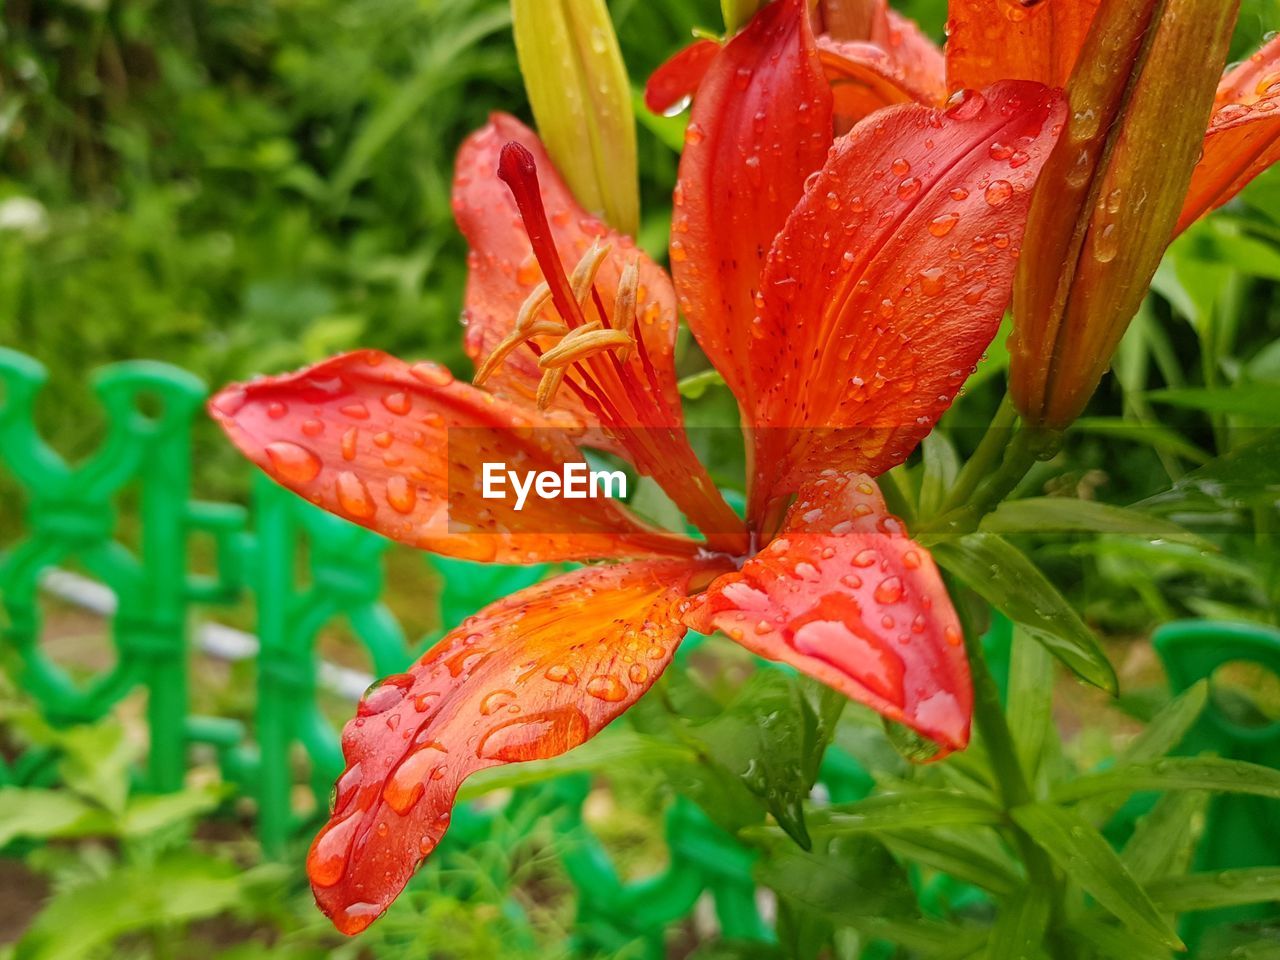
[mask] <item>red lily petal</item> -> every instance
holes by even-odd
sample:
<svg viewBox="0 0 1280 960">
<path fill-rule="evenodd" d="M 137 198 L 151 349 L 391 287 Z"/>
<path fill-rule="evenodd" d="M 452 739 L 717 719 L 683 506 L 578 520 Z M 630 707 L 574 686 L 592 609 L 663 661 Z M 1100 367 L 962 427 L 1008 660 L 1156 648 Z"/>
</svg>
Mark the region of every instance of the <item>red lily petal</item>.
<svg viewBox="0 0 1280 960">
<path fill-rule="evenodd" d="M 650 111 L 656 114 L 667 114 L 692 98 L 721 48 L 719 43 L 710 39 L 700 39 L 682 49 L 657 68 L 650 76 L 645 87 L 645 104 Z"/>
<path fill-rule="evenodd" d="M 1032 187 L 1059 134 L 1065 109 L 1061 95 L 1038 84 L 1010 80 L 969 96 L 945 111 L 907 104 L 875 114 L 839 142 L 776 241 L 765 272 L 763 307 L 752 351 L 759 376 L 773 385 L 757 410 L 755 516 L 770 496 L 795 491 L 808 474 L 825 467 L 877 475 L 903 461 L 944 412 L 994 336 L 1009 299 Z"/>
<path fill-rule="evenodd" d="M 525 408 L 495 398 L 456 380 L 444 367 L 431 363 L 409 364 L 373 350 L 341 355 L 295 373 L 227 387 L 210 402 L 210 412 L 242 451 L 279 482 L 327 510 L 410 545 L 450 555 L 512 563 L 591 559 L 612 556 L 687 555 L 697 551 L 695 542 L 649 530 L 612 499 L 583 499 L 569 512 L 563 502 L 530 495 L 520 512 L 509 499 L 486 499 L 480 496 L 484 462 L 506 463 L 524 470 L 561 470 L 562 464 L 581 460 L 568 432 Z"/>
<path fill-rule="evenodd" d="M 888 515 L 878 490 L 867 476 L 827 473 L 803 490 L 789 512 L 781 534 L 739 570 L 719 577 L 686 613 L 686 623 L 699 632 L 722 631 L 758 655 L 789 664 L 889 718 L 905 724 L 940 744 L 946 752 L 967 746 L 972 699 L 968 669 L 958 620 L 929 552 L 904 535 L 899 520 Z"/>
<path fill-rule="evenodd" d="M 366 695 L 342 736 L 347 769 L 337 783 L 330 821 L 313 842 L 306 865 L 318 903 L 342 933 L 357 934 L 380 916 L 444 835 L 459 786 L 473 772 L 500 764 L 555 757 L 591 738 L 644 694 L 666 667 L 686 629 L 680 621 L 690 580 L 702 567 L 692 563 L 658 561 L 581 569 L 519 592 L 488 607 L 447 635 L 407 673 L 390 677 Z"/>
<path fill-rule="evenodd" d="M 933 40 L 921 30 L 915 22 L 891 9 L 887 11 L 888 32 L 885 37 L 872 37 L 880 45 L 885 48 L 906 77 L 909 87 L 926 92 L 938 102 L 944 99 L 947 92 L 945 55 Z"/>
<path fill-rule="evenodd" d="M 833 92 L 837 129 L 846 129 L 876 110 L 891 105 L 905 102 L 936 103 L 943 99 L 944 90 L 941 71 L 931 78 L 925 70 L 913 70 L 895 59 L 889 50 L 870 42 L 836 40 L 829 37 L 818 37 L 818 44 L 822 62 Z"/>
<path fill-rule="evenodd" d="M 815 34 L 827 34 L 838 41 L 868 41 L 880 43 L 888 33 L 888 0 L 817 0 L 811 11 L 811 23 Z"/>
<path fill-rule="evenodd" d="M 805 0 L 778 0 L 765 6 L 714 60 L 698 91 L 688 129 L 674 201 L 671 258 L 679 302 L 700 345 L 747 408 L 755 390 L 749 348 L 759 277 L 770 245 L 802 191 L 805 178 L 820 166 L 832 140 L 832 101 L 809 25 Z"/>
<path fill-rule="evenodd" d="M 950 90 L 982 88 L 1004 79 L 1034 80 L 1053 87 L 1064 87 L 1071 75 L 1101 0 L 951 0 L 948 11 L 948 39 L 946 47 L 947 79 Z"/>
<path fill-rule="evenodd" d="M 1202 157 L 1194 172 L 1189 193 L 1177 228 L 1179 233 L 1201 216 L 1229 201 L 1255 177 L 1280 159 L 1280 37 L 1276 37 L 1242 64 L 1225 76 L 1219 87 Z"/>
<path fill-rule="evenodd" d="M 454 217 L 471 247 L 465 311 L 467 353 L 478 365 L 513 329 L 519 309 L 543 278 L 511 191 L 497 175 L 501 151 L 506 142 L 517 141 L 532 154 L 553 240 L 568 274 L 595 239 L 611 245 L 612 251 L 602 265 L 595 285 L 607 316 L 613 316 L 620 275 L 628 263 L 636 262 L 640 277 L 636 330 L 644 338 L 645 352 L 634 350 L 626 365 L 640 382 L 647 382 L 643 365 L 646 355 L 664 389 L 654 399 L 662 404 L 666 422 L 680 424 L 680 408 L 673 362 L 676 327 L 675 295 L 667 273 L 636 247 L 632 239 L 614 231 L 581 208 L 559 175 L 537 136 L 512 116 L 494 113 L 489 124 L 468 138 L 459 151 L 453 194 Z M 487 388 L 502 397 L 532 404 L 541 375 L 533 350 L 520 347 L 486 383 Z M 552 408 L 570 412 L 592 428 L 598 421 L 572 389 L 561 389 Z M 594 438 L 597 446 L 614 446 Z"/>
</svg>

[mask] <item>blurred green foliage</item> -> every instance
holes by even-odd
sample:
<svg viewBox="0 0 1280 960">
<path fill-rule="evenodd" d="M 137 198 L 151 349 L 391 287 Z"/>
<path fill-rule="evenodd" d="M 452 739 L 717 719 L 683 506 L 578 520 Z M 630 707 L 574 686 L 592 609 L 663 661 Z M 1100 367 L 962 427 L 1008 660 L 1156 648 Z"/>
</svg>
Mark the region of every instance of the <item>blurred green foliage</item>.
<svg viewBox="0 0 1280 960">
<path fill-rule="evenodd" d="M 5 4 L 0 19 L 0 342 L 34 355 L 52 370 L 45 425 L 58 446 L 75 454 L 92 448 L 98 427 L 83 389 L 83 372 L 102 363 L 132 357 L 161 359 L 186 367 L 212 384 L 296 366 L 360 344 L 463 366 L 459 321 L 466 249 L 452 222 L 450 192 L 454 150 L 495 109 L 528 116 L 503 0 L 177 0 L 21 0 Z M 638 81 L 689 36 L 694 25 L 719 26 L 716 0 L 620 0 L 612 5 L 625 55 Z M 642 131 L 643 194 L 661 232 L 676 156 Z M 210 433 L 205 459 L 235 463 Z M 202 482 L 219 486 L 217 473 L 206 469 Z"/>
</svg>

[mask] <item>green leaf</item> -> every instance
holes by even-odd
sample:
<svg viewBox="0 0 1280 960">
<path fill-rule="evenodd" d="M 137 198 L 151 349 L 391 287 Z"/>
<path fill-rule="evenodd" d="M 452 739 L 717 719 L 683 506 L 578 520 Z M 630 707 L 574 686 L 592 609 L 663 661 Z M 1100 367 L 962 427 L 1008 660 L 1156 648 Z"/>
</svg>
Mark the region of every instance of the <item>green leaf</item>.
<svg viewBox="0 0 1280 960">
<path fill-rule="evenodd" d="M 915 902 L 905 871 L 878 842 L 862 837 L 842 837 L 811 851 L 805 851 L 784 840 L 772 844 L 755 864 L 754 873 L 758 882 L 805 909 L 838 923 L 850 924 L 867 918 L 909 916 L 915 911 Z"/>
<path fill-rule="evenodd" d="M 1267 432 L 1198 468 L 1177 481 L 1170 490 L 1154 495 L 1136 506 L 1168 512 L 1219 512 L 1224 504 L 1233 502 L 1273 504 L 1280 487 L 1280 428 Z"/>
<path fill-rule="evenodd" d="M 959 537 L 940 538 L 930 544 L 934 557 L 939 563 L 1014 622 L 1082 678 L 1114 695 L 1118 690 L 1114 670 L 1091 631 L 1067 601 L 1026 556 L 996 534 L 980 532 Z"/>
<path fill-rule="evenodd" d="M 1175 949 L 1183 947 L 1176 933 L 1129 872 L 1103 836 L 1077 813 L 1047 804 L 1034 803 L 1015 808 L 1011 813 L 1015 821 L 1053 860 L 1067 876 L 1130 929 Z"/>
<path fill-rule="evenodd" d="M 1207 805 L 1208 794 L 1196 790 L 1162 795 L 1152 809 L 1138 820 L 1134 830 L 1122 851 L 1121 858 L 1136 880 L 1144 884 L 1158 877 L 1184 872 L 1194 852 L 1197 824 Z"/>
<path fill-rule="evenodd" d="M 1096 954 L 1108 960 L 1170 960 L 1171 954 L 1168 949 L 1094 917 L 1084 917 L 1071 921 L 1071 938 L 1086 948 L 1086 955 Z"/>
<path fill-rule="evenodd" d="M 69 791 L 11 787 L 1 787 L 0 792 L 0 849 L 19 837 L 39 839 L 78 835 L 102 826 L 105 820 L 101 811 Z"/>
<path fill-rule="evenodd" d="M 1139 734 L 1120 752 L 1119 759 L 1120 763 L 1138 763 L 1163 757 L 1179 745 L 1198 720 L 1208 700 L 1209 685 L 1207 680 L 1201 680 L 1185 690 L 1162 708 Z"/>
<path fill-rule="evenodd" d="M 935 430 L 926 435 L 922 443 L 923 469 L 917 514 L 920 518 L 929 518 L 939 513 L 947 494 L 954 485 L 960 470 L 960 459 L 953 444 L 944 431 Z"/>
<path fill-rule="evenodd" d="M 809 838 L 805 823 L 803 805 L 817 777 L 822 751 L 831 732 L 819 719 L 818 713 L 798 680 L 779 671 L 762 671 L 755 673 L 721 715 L 689 729 L 688 734 L 704 750 L 707 761 L 734 774 L 751 793 L 760 798 L 782 828 L 801 846 L 809 847 Z"/>
<path fill-rule="evenodd" d="M 1041 644 L 1030 642 L 1015 628 L 1011 650 L 1008 689 L 1008 724 L 1016 747 L 1021 768 L 1030 780 L 1034 781 L 1039 766 L 1041 753 L 1046 739 L 1053 732 L 1052 711 L 1053 659 Z"/>
<path fill-rule="evenodd" d="M 1177 455 L 1195 463 L 1203 464 L 1211 461 L 1211 456 L 1175 431 L 1159 423 L 1135 422 L 1099 417 L 1081 417 L 1072 424 L 1072 430 L 1143 444 L 1156 450 Z"/>
<path fill-rule="evenodd" d="M 615 769 L 627 766 L 659 769 L 676 764 L 691 764 L 697 761 L 697 754 L 685 744 L 637 733 L 623 728 L 609 731 L 566 753 L 553 758 L 490 768 L 473 774 L 459 790 L 458 802 L 469 801 L 496 790 L 513 789 L 569 775 Z"/>
<path fill-rule="evenodd" d="M 119 821 L 119 832 L 126 837 L 143 837 L 194 819 L 216 808 L 231 792 L 227 784 L 214 783 L 172 794 L 141 796 L 131 798 Z"/>
<path fill-rule="evenodd" d="M 700 399 L 708 389 L 726 386 L 722 375 L 713 368 L 682 378 L 677 385 L 680 395 L 685 398 L 693 400 Z"/>
<path fill-rule="evenodd" d="M 1051 797 L 1056 802 L 1067 803 L 1108 793 L 1132 793 L 1140 791 L 1199 790 L 1245 794 L 1280 799 L 1280 770 L 1245 762 L 1212 757 L 1190 757 L 1186 758 L 1167 758 L 1148 763 L 1131 764 L 1084 776 L 1062 784 L 1052 790 Z"/>
<path fill-rule="evenodd" d="M 640 126 L 649 131 L 655 138 L 678 156 L 683 150 L 688 117 L 687 113 L 674 116 L 664 116 L 655 114 L 649 110 L 644 100 L 644 91 L 642 87 L 632 86 L 632 101 L 633 111 Z"/>
<path fill-rule="evenodd" d="M 1162 707 L 1144 728 L 1120 753 L 1117 759 L 1117 766 L 1145 763 L 1163 757 L 1175 749 L 1198 720 L 1208 700 L 1208 680 L 1202 680 L 1193 685 Z M 1080 815 L 1099 825 L 1109 819 L 1124 803 L 1124 795 L 1118 792 L 1088 800 L 1079 806 Z"/>
<path fill-rule="evenodd" d="M 1277 389 L 1275 383 L 1237 383 L 1228 388 L 1186 388 L 1149 391 L 1145 396 L 1152 402 L 1193 409 L 1209 413 L 1239 416 L 1261 424 L 1272 424 L 1277 413 L 1276 399 Z"/>
<path fill-rule="evenodd" d="M 1004 822 L 1000 807 L 972 795 L 939 789 L 921 789 L 874 796 L 851 804 L 835 806 L 812 815 L 812 830 L 823 835 L 841 835 L 907 828 L 925 828 L 974 825 L 995 826 Z"/>
<path fill-rule="evenodd" d="M 1148 884 L 1147 890 L 1153 900 L 1164 909 L 1179 913 L 1280 900 L 1280 867 L 1258 867 L 1228 870 L 1161 879 Z"/>
<path fill-rule="evenodd" d="M 59 761 L 59 774 L 69 788 L 116 814 L 123 810 L 129 791 L 129 767 L 139 752 L 126 740 L 123 726 L 110 720 L 95 724 L 71 727 L 59 735 L 59 746 L 63 754 Z"/>
<path fill-rule="evenodd" d="M 1050 904 L 1047 890 L 1029 885 L 1000 905 L 999 913 L 989 939 L 986 960 L 1036 960 L 1040 955 L 1050 915 Z"/>
<path fill-rule="evenodd" d="M 904 920 L 894 920 L 877 917 L 857 917 L 850 924 L 868 937 L 892 942 L 906 949 L 932 958 L 969 957 L 980 948 L 986 936 L 983 931 L 940 922 L 928 919 Z"/>
<path fill-rule="evenodd" d="M 1025 882 L 1016 863 L 1005 851 L 1002 841 L 991 829 L 968 827 L 964 829 L 933 828 L 931 824 L 929 829 L 891 830 L 876 834 L 897 857 L 946 873 L 957 880 L 973 884 L 998 895 L 1008 895 Z"/>
<path fill-rule="evenodd" d="M 1025 533 L 1082 533 L 1131 534 L 1150 539 L 1163 539 L 1192 543 L 1207 549 L 1213 549 L 1212 545 L 1180 525 L 1142 511 L 1089 501 L 1059 497 L 1040 497 L 1005 502 L 982 520 L 981 530 L 1002 535 Z"/>
<path fill-rule="evenodd" d="M 246 885 L 254 876 L 232 862 L 186 852 L 171 854 L 151 864 L 125 867 L 81 884 L 62 889 L 44 909 L 15 949 L 14 960 L 74 960 L 100 954 L 100 948 L 131 932 L 154 929 L 220 914 L 245 901 Z"/>
</svg>

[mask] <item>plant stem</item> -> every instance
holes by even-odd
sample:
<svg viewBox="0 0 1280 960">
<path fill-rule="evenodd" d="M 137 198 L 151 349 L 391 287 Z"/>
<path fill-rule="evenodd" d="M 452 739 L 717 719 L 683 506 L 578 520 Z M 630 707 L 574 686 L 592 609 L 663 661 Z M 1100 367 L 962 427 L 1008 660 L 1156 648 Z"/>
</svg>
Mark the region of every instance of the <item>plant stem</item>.
<svg viewBox="0 0 1280 960">
<path fill-rule="evenodd" d="M 956 505 L 924 528 L 932 532 L 944 531 L 949 533 L 962 534 L 971 532 L 977 528 L 982 518 L 996 508 L 1021 482 L 1035 463 L 1052 458 L 1061 447 L 1062 432 L 1048 428 L 1023 425 L 1004 449 L 1001 463 L 979 481 L 975 489 L 963 492 L 963 498 L 957 498 L 955 491 L 947 501 L 958 500 Z"/>
<path fill-rule="evenodd" d="M 1007 445 L 1016 419 L 1016 413 L 1010 394 L 1007 390 L 996 412 L 973 454 L 962 468 L 953 487 L 939 512 L 943 514 L 964 504 L 983 479 L 995 466 L 1001 454 Z"/>
<path fill-rule="evenodd" d="M 1033 801 L 1034 795 L 1019 759 L 1014 741 L 1000 702 L 998 688 L 987 666 L 979 635 L 964 612 L 964 605 L 958 603 L 974 690 L 973 714 L 978 733 L 987 753 L 1002 808 L 1006 811 Z M 1045 890 L 1049 894 L 1051 918 L 1044 946 L 1053 960 L 1070 960 L 1073 954 L 1067 942 L 1056 937 L 1054 931 L 1062 928 L 1064 917 L 1064 889 L 1046 853 L 1020 828 L 1010 820 L 1008 827 L 1026 870 L 1029 885 Z"/>
</svg>

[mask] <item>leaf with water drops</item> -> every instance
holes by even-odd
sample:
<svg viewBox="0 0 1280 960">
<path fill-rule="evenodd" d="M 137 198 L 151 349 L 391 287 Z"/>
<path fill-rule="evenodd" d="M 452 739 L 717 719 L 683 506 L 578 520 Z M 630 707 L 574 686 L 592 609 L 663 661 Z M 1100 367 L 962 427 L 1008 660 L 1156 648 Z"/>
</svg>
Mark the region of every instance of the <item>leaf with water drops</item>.
<svg viewBox="0 0 1280 960">
<path fill-rule="evenodd" d="M 498 765 L 557 756 L 589 739 L 639 698 L 665 669 L 685 629 L 680 621 L 691 579 L 704 567 L 677 561 L 652 561 L 605 567 L 584 568 L 516 593 L 461 623 L 406 673 L 389 677 L 368 691 L 342 734 L 346 771 L 336 784 L 330 820 L 313 842 L 307 867 L 318 902 L 340 930 L 351 935 L 365 928 L 386 909 L 447 829 L 458 786 L 473 772 Z"/>
<path fill-rule="evenodd" d="M 755 459 L 759 497 L 793 492 L 806 476 L 824 467 L 879 474 L 904 460 L 950 405 L 996 333 L 1009 298 L 1032 187 L 1056 140 L 1064 108 L 1060 95 L 1037 84 L 1013 81 L 959 98 L 943 111 L 912 104 L 879 111 L 838 142 L 773 245 L 763 279 L 759 322 L 752 330 L 752 363 L 769 390 L 749 413 L 757 425 Z"/>
<path fill-rule="evenodd" d="M 698 89 L 686 137 L 673 204 L 670 254 L 678 301 L 697 340 L 738 398 L 748 405 L 756 389 L 750 354 L 752 319 L 758 312 L 755 298 L 766 253 L 802 191 L 805 178 L 821 165 L 833 138 L 831 97 L 811 32 L 805 0 L 780 0 L 769 4 L 714 58 Z"/>
<path fill-rule="evenodd" d="M 1003 79 L 1020 79 L 1037 81 L 1053 87 L 1064 87 L 1071 74 L 1102 0 L 951 0 L 948 7 L 946 58 L 948 87 L 951 91 L 980 88 Z"/>
<path fill-rule="evenodd" d="M 1129 872 L 1103 836 L 1075 812 L 1047 804 L 1033 803 L 1012 809 L 1011 813 L 1018 826 L 1027 832 L 1035 843 L 1046 851 L 1061 870 L 1104 908 L 1122 921 L 1129 930 L 1174 949 L 1184 948 L 1173 928 Z"/>
<path fill-rule="evenodd" d="M 512 332 L 521 307 L 544 279 L 510 190 L 497 176 L 500 152 L 506 143 L 515 141 L 532 154 L 553 240 L 566 272 L 571 272 L 595 240 L 610 245 L 610 251 L 598 270 L 595 286 L 608 317 L 614 316 L 621 276 L 627 265 L 634 262 L 639 270 L 635 329 L 644 340 L 645 354 L 665 389 L 650 399 L 662 405 L 664 423 L 679 424 L 680 412 L 673 361 L 676 329 L 675 295 L 668 275 L 625 236 L 586 212 L 565 184 L 536 135 L 514 117 L 497 112 L 487 125 L 467 139 L 459 151 L 453 188 L 453 214 L 471 249 L 463 320 L 467 355 L 478 365 Z M 511 353 L 486 382 L 488 390 L 506 398 L 532 405 L 543 373 L 533 350 L 523 346 Z M 597 426 L 597 418 L 572 389 L 561 389 L 551 407 L 591 428 Z M 642 354 L 634 350 L 625 365 L 642 378 Z M 622 452 L 606 438 L 592 432 L 592 444 Z M 549 305 L 543 313 L 555 315 Z"/>
<path fill-rule="evenodd" d="M 1042 956 L 1042 948 L 1050 918 L 1050 891 L 1040 886 L 1026 885 L 1002 902 L 989 939 L 985 960 L 1027 960 Z"/>
<path fill-rule="evenodd" d="M 209 410 L 239 448 L 278 482 L 329 511 L 412 546 L 470 559 L 515 563 L 659 554 L 690 555 L 698 549 L 694 542 L 651 531 L 610 498 L 585 498 L 568 514 L 562 501 L 530 495 L 522 510 L 516 511 L 513 497 L 497 499 L 483 497 L 484 463 L 519 464 L 524 470 L 561 472 L 564 463 L 581 460 L 572 434 L 531 411 L 454 380 L 446 368 L 430 362 L 410 364 L 373 350 L 339 356 L 294 373 L 227 387 L 211 401 Z"/>
<path fill-rule="evenodd" d="M 1200 159 L 1194 171 L 1189 192 L 1179 220 L 1178 231 L 1183 230 L 1202 215 L 1230 200 L 1255 177 L 1280 159 L 1280 37 L 1273 37 L 1266 45 L 1226 75 L 1218 87 L 1212 116 Z"/>
<path fill-rule="evenodd" d="M 1023 628 L 1027 634 L 1085 680 L 1114 694 L 1118 688 L 1114 670 L 1093 633 L 1063 596 L 1024 554 L 1007 541 L 992 533 L 976 533 L 958 537 L 946 537 L 931 545 L 938 562 L 994 607 Z"/>
<path fill-rule="evenodd" d="M 688 735 L 702 747 L 708 762 L 727 770 L 754 794 L 793 840 L 808 850 L 810 844 L 802 802 L 810 795 L 826 743 L 819 730 L 818 716 L 795 679 L 774 671 L 759 671 L 745 685 L 723 713 L 709 721 L 691 728 Z"/>
<path fill-rule="evenodd" d="M 887 513 L 878 489 L 867 478 L 830 473 L 803 490 L 788 514 L 781 533 L 738 571 L 719 577 L 689 611 L 688 624 L 703 633 L 718 629 L 760 656 L 785 662 L 889 718 L 909 726 L 942 746 L 940 755 L 967 745 L 972 697 L 958 620 L 929 553 L 905 535 L 901 522 Z"/>
<path fill-rule="evenodd" d="M 1164 909 L 1179 913 L 1274 901 L 1280 900 L 1280 867 L 1265 866 L 1166 878 L 1150 884 L 1147 889 L 1153 900 Z"/>
<path fill-rule="evenodd" d="M 1129 764 L 1086 775 L 1058 786 L 1052 792 L 1053 800 L 1060 802 L 1071 802 L 1107 794 L 1132 794 L 1140 791 L 1199 790 L 1250 795 L 1280 800 L 1280 771 L 1257 764 L 1215 757 L 1170 757 L 1150 762 Z"/>
</svg>

